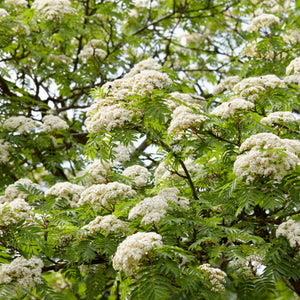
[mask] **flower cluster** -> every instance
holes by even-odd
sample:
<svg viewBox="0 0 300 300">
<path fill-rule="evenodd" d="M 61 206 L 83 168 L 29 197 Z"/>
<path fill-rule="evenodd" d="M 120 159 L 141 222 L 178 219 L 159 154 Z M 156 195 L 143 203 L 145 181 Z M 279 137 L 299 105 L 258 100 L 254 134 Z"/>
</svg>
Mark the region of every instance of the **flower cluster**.
<svg viewBox="0 0 300 300">
<path fill-rule="evenodd" d="M 125 272 L 128 276 L 133 274 L 135 270 L 138 266 L 141 259 L 145 257 L 151 249 L 158 248 L 162 248 L 163 244 L 161 235 L 153 232 L 139 232 L 127 237 L 118 247 L 116 252 L 113 258 L 113 266 L 115 270 L 121 270 Z"/>
<path fill-rule="evenodd" d="M 239 179 L 246 179 L 246 183 L 250 183 L 254 180 L 256 176 L 263 177 L 269 177 L 276 180 L 281 181 L 282 177 L 286 175 L 288 171 L 294 169 L 300 162 L 298 157 L 300 146 L 300 142 L 296 141 L 297 140 L 282 139 L 275 135 L 270 133 L 261 133 L 252 136 L 244 141 L 239 150 L 244 151 L 251 150 L 245 154 L 238 156 L 234 164 L 233 171 Z"/>
<path fill-rule="evenodd" d="M 4 18 L 10 15 L 8 13 L 5 9 L 1 8 L 0 8 L 0 18 Z"/>
<path fill-rule="evenodd" d="M 292 248 L 299 247 L 300 247 L 300 222 L 295 222 L 295 221 L 291 219 L 287 221 L 280 224 L 276 231 L 276 237 L 283 236 L 287 238 Z"/>
<path fill-rule="evenodd" d="M 154 89 L 161 89 L 172 84 L 172 82 L 168 76 L 164 73 L 157 71 L 161 66 L 150 58 L 148 60 L 141 62 L 134 67 L 131 72 L 124 76 L 124 78 L 116 80 L 112 82 L 108 82 L 102 86 L 102 95 L 96 99 L 87 112 L 88 117 L 85 124 L 89 132 L 97 132 L 102 129 L 110 130 L 117 127 L 121 127 L 128 122 L 130 122 L 134 115 L 138 115 L 142 113 L 130 106 L 130 102 L 135 100 L 129 100 L 127 104 L 118 102 L 121 100 L 125 100 L 131 96 L 143 96 L 146 94 L 151 94 Z"/>
<path fill-rule="evenodd" d="M 206 116 L 200 114 L 196 114 L 192 109 L 183 105 L 181 105 L 175 109 L 172 115 L 172 119 L 170 125 L 168 129 L 168 134 L 170 135 L 174 135 L 181 136 L 183 131 L 192 127 L 198 128 L 204 121 L 208 119 Z"/>
<path fill-rule="evenodd" d="M 253 103 L 246 100 L 242 98 L 235 98 L 227 102 L 225 102 L 215 108 L 211 113 L 212 114 L 220 117 L 224 119 L 227 119 L 234 116 L 235 115 L 239 112 L 245 112 L 250 110 L 254 108 L 255 106 Z"/>
<path fill-rule="evenodd" d="M 213 91 L 213 95 L 217 95 L 221 93 L 225 90 L 232 90 L 233 86 L 235 85 L 241 80 L 239 76 L 230 76 L 228 77 L 222 81 L 215 87 Z"/>
<path fill-rule="evenodd" d="M 28 186 L 32 186 L 38 189 L 40 189 L 40 186 L 37 184 L 33 183 L 30 179 L 26 178 L 21 178 L 23 179 L 20 179 L 14 183 L 9 185 L 6 189 L 4 195 L 5 196 L 0 196 L 0 203 L 10 202 L 17 198 L 21 198 L 25 200 L 27 199 L 28 195 L 24 192 L 19 190 L 18 187 L 19 184 Z"/>
<path fill-rule="evenodd" d="M 103 231 L 107 234 L 113 233 L 128 232 L 129 228 L 128 223 L 118 219 L 116 216 L 112 215 L 108 215 L 104 216 L 98 216 L 92 221 L 88 224 L 82 227 L 81 229 L 85 231 L 87 231 L 87 233 L 96 234 L 101 231 Z"/>
<path fill-rule="evenodd" d="M 36 10 L 37 15 L 40 16 L 44 17 L 49 20 L 61 20 L 68 14 L 75 14 L 76 10 L 75 9 L 71 7 L 71 2 L 68 0 L 35 0 L 32 5 L 32 8 Z"/>
<path fill-rule="evenodd" d="M 148 170 L 148 169 L 142 166 L 137 165 L 133 165 L 133 166 L 128 167 L 123 171 L 122 175 L 132 179 L 134 180 L 136 186 L 139 187 L 145 186 L 151 175 L 151 174 Z"/>
<path fill-rule="evenodd" d="M 268 88 L 274 89 L 274 88 L 278 87 L 282 88 L 285 87 L 284 81 L 280 79 L 275 75 L 266 75 L 264 76 L 256 77 L 252 77 L 244 79 L 238 83 L 233 87 L 233 91 L 237 93 L 240 93 L 240 96 L 245 97 L 250 101 L 254 100 L 258 98 L 258 93 L 263 92 Z"/>
<path fill-rule="evenodd" d="M 27 133 L 33 130 L 36 126 L 36 122 L 30 118 L 28 118 L 24 116 L 18 116 L 14 117 L 11 117 L 6 120 L 5 121 L 3 124 L 3 128 L 16 131 L 17 132 L 21 134 Z"/>
<path fill-rule="evenodd" d="M 27 0 L 5 0 L 5 5 L 13 7 L 23 7 L 27 6 L 28 3 Z"/>
<path fill-rule="evenodd" d="M 106 56 L 106 52 L 102 49 L 100 47 L 104 45 L 103 41 L 94 39 L 92 39 L 84 46 L 80 54 L 79 55 L 80 58 L 87 58 L 96 57 L 103 58 Z"/>
<path fill-rule="evenodd" d="M 268 27 L 272 25 L 273 24 L 277 24 L 281 21 L 280 20 L 279 18 L 272 14 L 266 14 L 264 13 L 254 18 L 251 23 L 248 27 L 247 30 L 250 32 L 256 32 L 262 27 Z"/>
<path fill-rule="evenodd" d="M 12 201 L 8 203 L 6 203 L 0 204 L 0 224 L 3 226 L 8 226 L 8 225 L 17 223 L 23 220 L 29 220 L 33 215 L 33 213 L 30 206 L 25 200 L 20 198 L 17 198 Z"/>
<path fill-rule="evenodd" d="M 300 72 L 300 57 L 298 57 L 296 58 L 290 62 L 291 63 L 287 66 L 286 70 L 286 74 L 288 75 L 292 73 L 297 74 L 299 74 Z"/>
<path fill-rule="evenodd" d="M 102 207 L 106 209 L 111 210 L 114 206 L 117 203 L 121 200 L 134 196 L 136 193 L 130 186 L 117 182 L 111 182 L 107 184 L 99 184 L 93 185 L 88 188 L 84 191 L 82 193 L 78 204 L 81 205 L 87 204 L 92 205 L 96 209 Z"/>
<path fill-rule="evenodd" d="M 175 188 L 166 188 L 158 193 L 158 195 L 151 198 L 146 198 L 139 203 L 134 207 L 131 210 L 129 214 L 128 219 L 134 219 L 140 216 L 143 217 L 141 221 L 142 224 L 145 225 L 159 222 L 166 214 L 169 207 L 168 202 L 173 203 L 185 209 L 189 209 L 189 200 L 183 197 L 178 197 L 179 190 Z"/>
<path fill-rule="evenodd" d="M 200 265 L 199 268 L 204 274 L 208 275 L 209 279 L 210 282 L 212 286 L 211 290 L 214 292 L 221 292 L 225 290 L 224 284 L 226 283 L 225 277 L 228 275 L 220 269 L 211 267 L 210 264 L 202 264 L 204 265 Z"/>
<path fill-rule="evenodd" d="M 57 200 L 63 198 L 67 200 L 68 200 L 70 206 L 72 207 L 76 207 L 78 206 L 78 202 L 80 198 L 81 193 L 86 189 L 82 186 L 68 182 L 59 182 L 54 185 L 48 190 L 44 193 L 46 197 L 52 195 L 57 196 Z"/>
<path fill-rule="evenodd" d="M 264 268 L 263 262 L 264 258 L 260 255 L 255 254 L 251 254 L 245 258 L 240 258 L 232 262 L 232 265 L 240 270 L 242 269 L 245 273 L 246 270 L 248 272 L 243 274 L 245 275 L 247 274 L 248 277 L 252 277 L 255 275 Z"/>
<path fill-rule="evenodd" d="M 87 128 L 90 133 L 96 133 L 100 131 L 104 128 L 109 131 L 114 128 L 121 127 L 125 124 L 131 121 L 133 116 L 133 112 L 125 108 L 125 104 L 113 104 L 110 106 L 103 106 L 105 105 L 100 106 L 96 112 L 93 111 L 91 114 L 90 110 L 87 114 L 88 117 L 85 123 Z"/>
<path fill-rule="evenodd" d="M 9 151 L 8 151 L 10 147 L 10 144 L 2 139 L 0 139 L 0 163 L 4 163 L 8 162 L 9 158 Z"/>
<path fill-rule="evenodd" d="M 71 65 L 73 62 L 72 58 L 69 57 L 63 54 L 59 55 L 50 54 L 47 59 L 50 63 L 51 62 L 58 64 L 62 64 L 60 63 L 67 65 Z"/>
<path fill-rule="evenodd" d="M 107 183 L 108 181 L 108 174 L 112 167 L 112 163 L 103 161 L 104 160 L 95 160 L 92 164 L 88 165 L 85 169 L 80 172 L 79 171 L 78 177 L 84 176 L 88 176 L 86 181 L 88 186 L 95 184 L 100 184 Z"/>
<path fill-rule="evenodd" d="M 41 283 L 42 269 L 44 265 L 42 260 L 34 256 L 27 260 L 23 257 L 19 257 L 15 259 L 9 264 L 4 264 L 0 266 L 0 283 L 5 284 L 13 282 L 19 287 L 25 287 L 23 288 L 33 287 L 37 284 Z"/>
<path fill-rule="evenodd" d="M 59 130 L 64 130 L 69 128 L 68 124 L 63 120 L 59 117 L 51 115 L 46 115 L 48 116 L 44 116 L 42 120 L 43 124 L 41 126 L 41 131 L 48 133 L 53 132 Z"/>
<path fill-rule="evenodd" d="M 260 122 L 265 125 L 271 126 L 274 124 L 283 124 L 292 122 L 296 122 L 297 120 L 295 116 L 292 112 L 286 111 L 277 111 L 279 112 L 270 113 L 268 116 L 261 119 Z"/>
</svg>

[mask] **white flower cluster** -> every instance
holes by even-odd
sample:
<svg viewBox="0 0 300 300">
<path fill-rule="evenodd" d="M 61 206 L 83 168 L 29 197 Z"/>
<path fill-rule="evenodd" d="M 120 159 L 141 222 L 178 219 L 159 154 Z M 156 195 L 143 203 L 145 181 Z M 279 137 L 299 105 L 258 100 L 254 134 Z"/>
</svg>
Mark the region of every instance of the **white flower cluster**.
<svg viewBox="0 0 300 300">
<path fill-rule="evenodd" d="M 240 112 L 245 112 L 250 110 L 254 108 L 255 106 L 253 103 L 242 98 L 235 98 L 227 102 L 225 102 L 215 108 L 210 114 L 218 116 L 224 119 L 227 119 L 234 116 L 235 115 Z"/>
<path fill-rule="evenodd" d="M 199 114 L 194 113 L 194 111 L 190 108 L 183 105 L 180 105 L 180 106 L 176 108 L 172 114 L 172 119 L 170 125 L 168 129 L 168 134 L 171 135 L 176 135 L 180 137 L 181 136 L 183 131 L 192 127 L 196 128 L 201 125 L 204 121 L 208 119 L 206 116 Z"/>
<path fill-rule="evenodd" d="M 68 14 L 76 14 L 76 10 L 75 9 L 71 7 L 71 2 L 68 0 L 35 0 L 32 5 L 32 8 L 35 9 L 38 16 L 44 17 L 49 20 L 61 20 Z"/>
<path fill-rule="evenodd" d="M 103 231 L 107 234 L 114 233 L 128 232 L 129 231 L 129 227 L 127 222 L 120 220 L 114 215 L 108 215 L 104 216 L 98 216 L 92 221 L 88 224 L 82 227 L 81 229 L 88 232 L 87 233 L 87 234 L 91 233 L 92 234 L 96 234 L 101 231 Z"/>
<path fill-rule="evenodd" d="M 217 95 L 221 93 L 225 90 L 232 90 L 234 85 L 235 85 L 242 79 L 238 76 L 229 76 L 222 81 L 215 87 L 213 91 L 213 95 Z"/>
<path fill-rule="evenodd" d="M 0 196 L 0 203 L 3 203 L 10 202 L 17 198 L 21 198 L 25 200 L 29 197 L 28 196 L 25 192 L 19 191 L 17 187 L 19 184 L 28 186 L 32 186 L 38 189 L 40 189 L 40 186 L 37 184 L 33 183 L 30 179 L 26 178 L 22 178 L 24 179 L 20 179 L 14 183 L 9 185 L 5 190 L 4 196 Z"/>
<path fill-rule="evenodd" d="M 17 223 L 23 220 L 29 220 L 33 215 L 33 213 L 30 206 L 25 200 L 20 198 L 17 198 L 12 201 L 8 203 L 6 203 L 0 204 L 0 224 L 3 226 L 8 226 L 8 225 Z"/>
<path fill-rule="evenodd" d="M 282 177 L 286 175 L 288 171 L 294 169 L 300 162 L 298 156 L 300 153 L 300 141 L 285 139 L 281 139 L 277 136 L 271 133 L 261 133 L 252 136 L 245 140 L 239 149 L 242 151 L 251 150 L 245 154 L 238 156 L 234 164 L 233 171 L 239 179 L 246 179 L 246 183 L 250 183 L 257 177 L 269 177 L 278 181 L 281 181 Z"/>
<path fill-rule="evenodd" d="M 13 7 L 23 7 L 27 6 L 28 3 L 27 0 L 5 0 L 5 5 Z"/>
<path fill-rule="evenodd" d="M 154 174 L 155 180 L 156 182 L 174 180 L 181 179 L 183 178 L 179 176 L 186 176 L 184 170 L 180 165 L 180 167 L 177 172 L 181 175 L 178 175 L 170 170 L 163 160 L 162 160 L 156 169 Z M 184 162 L 185 166 L 191 176 L 201 172 L 202 171 L 202 167 L 197 164 L 196 163 L 192 158 L 187 158 Z"/>
<path fill-rule="evenodd" d="M 57 130 L 64 130 L 69 128 L 68 123 L 67 125 L 66 121 L 62 120 L 60 117 L 52 115 L 46 115 L 48 116 L 44 116 L 42 120 L 43 124 L 41 126 L 41 131 L 48 133 L 53 132 Z"/>
<path fill-rule="evenodd" d="M 297 121 L 296 117 L 292 112 L 286 111 L 277 111 L 279 112 L 274 112 L 269 114 L 268 116 L 261 119 L 260 122 L 265 125 L 271 126 L 274 124 L 283 124 L 287 123 L 296 122 Z"/>
<path fill-rule="evenodd" d="M 296 58 L 290 62 L 291 63 L 287 66 L 286 70 L 286 74 L 288 75 L 292 73 L 297 74 L 299 74 L 300 72 L 300 57 L 298 57 Z"/>
<path fill-rule="evenodd" d="M 114 206 L 117 203 L 121 200 L 134 196 L 136 193 L 130 186 L 117 182 L 111 182 L 107 184 L 99 184 L 93 185 L 88 188 L 84 191 L 82 193 L 78 204 L 81 205 L 87 204 L 92 205 L 96 209 L 102 207 L 106 209 L 111 210 Z"/>
<path fill-rule="evenodd" d="M 280 0 L 251 0 L 252 3 L 256 5 L 258 5 L 261 7 L 254 12 L 258 15 L 264 13 L 262 12 L 275 13 L 281 13 L 289 9 L 292 2 L 292 0 L 278 1 Z"/>
<path fill-rule="evenodd" d="M 279 18 L 272 14 L 266 14 L 264 13 L 254 18 L 250 24 L 247 29 L 247 31 L 252 32 L 256 32 L 262 27 L 268 27 L 273 24 L 279 24 L 280 20 Z"/>
<path fill-rule="evenodd" d="M 9 151 L 8 151 L 10 148 L 10 144 L 2 139 L 0 139 L 0 163 L 4 163 L 8 162 L 9 158 Z"/>
<path fill-rule="evenodd" d="M 166 99 L 166 103 L 168 107 L 171 111 L 173 111 L 178 107 L 183 104 L 189 105 L 195 108 L 200 109 L 202 106 L 200 102 L 204 100 L 204 98 L 200 96 L 184 93 L 174 92 L 169 94 L 171 98 Z"/>
<path fill-rule="evenodd" d="M 6 284 L 12 282 L 14 282 L 17 286 L 26 288 L 33 287 L 37 284 L 41 283 L 42 269 L 44 265 L 42 260 L 34 256 L 27 260 L 23 257 L 19 257 L 15 259 L 9 264 L 2 264 L 0 267 L 0 284 Z"/>
<path fill-rule="evenodd" d="M 128 275 L 132 275 L 135 269 L 137 269 L 139 264 L 140 260 L 145 257 L 150 250 L 156 248 L 162 248 L 163 244 L 161 235 L 153 232 L 139 232 L 127 237 L 122 243 L 120 243 L 115 254 L 113 258 L 113 266 L 115 270 L 120 270 L 124 271 Z"/>
<path fill-rule="evenodd" d="M 67 200 L 68 200 L 70 206 L 72 207 L 76 207 L 78 206 L 78 202 L 80 198 L 81 193 L 86 189 L 82 186 L 68 182 L 59 182 L 54 185 L 49 189 L 45 192 L 45 196 L 47 197 L 51 195 L 58 196 L 57 200 L 63 198 Z"/>
<path fill-rule="evenodd" d="M 151 175 L 151 174 L 148 170 L 148 169 L 142 166 L 137 165 L 133 165 L 133 166 L 128 167 L 123 171 L 122 175 L 132 179 L 134 180 L 136 186 L 138 187 L 142 187 L 146 185 Z"/>
<path fill-rule="evenodd" d="M 129 78 L 134 76 L 137 74 L 141 73 L 142 71 L 149 70 L 160 70 L 162 67 L 156 60 L 152 58 L 148 58 L 148 59 L 142 61 L 138 63 L 132 68 L 130 72 L 125 75 L 124 78 Z"/>
<path fill-rule="evenodd" d="M 287 221 L 280 224 L 276 231 L 276 237 L 283 236 L 287 238 L 292 248 L 299 247 L 300 247 L 300 222 L 295 222 L 295 221 L 291 219 Z"/>
<path fill-rule="evenodd" d="M 1 8 L 0 8 L 0 18 L 4 18 L 10 15 L 8 13 L 5 9 Z"/>
<path fill-rule="evenodd" d="M 92 39 L 84 46 L 81 52 L 78 57 L 83 58 L 89 58 L 96 57 L 103 58 L 106 56 L 106 52 L 102 49 L 100 47 L 104 45 L 103 41 L 102 40 Z"/>
<path fill-rule="evenodd" d="M 106 162 L 102 160 L 98 159 L 100 160 L 94 160 L 92 164 L 88 165 L 85 169 L 80 172 L 79 171 L 78 177 L 82 176 L 87 175 L 86 186 L 90 186 L 94 184 L 99 184 L 108 183 L 108 175 L 113 165 L 111 162 Z"/>
<path fill-rule="evenodd" d="M 232 262 L 232 263 L 236 268 L 250 271 L 251 272 L 250 274 L 251 278 L 254 274 L 256 275 L 258 271 L 261 271 L 264 267 L 263 262 L 264 258 L 261 256 L 256 254 L 252 254 L 243 259 L 241 258 L 240 258 Z"/>
<path fill-rule="evenodd" d="M 204 274 L 208 275 L 209 279 L 210 282 L 212 286 L 211 290 L 214 292 L 221 292 L 225 290 L 225 286 L 224 285 L 226 282 L 225 277 L 228 275 L 220 269 L 211 267 L 210 264 L 202 264 L 204 265 L 200 265 L 199 268 Z"/>
<path fill-rule="evenodd" d="M 264 75 L 266 76 L 255 77 L 251 77 L 244 79 L 238 83 L 233 87 L 233 91 L 237 93 L 240 93 L 240 96 L 245 97 L 249 100 L 252 101 L 258 98 L 258 93 L 263 92 L 268 88 L 269 88 L 273 89 L 277 87 L 284 88 L 285 84 L 283 80 L 279 79 L 276 75 Z"/>
<path fill-rule="evenodd" d="M 87 114 L 88 117 L 85 123 L 87 128 L 90 133 L 96 133 L 100 131 L 100 130 L 104 128 L 109 131 L 114 128 L 123 126 L 127 123 L 130 122 L 133 116 L 133 112 L 125 108 L 125 104 L 113 104 L 110 106 L 100 106 L 97 111 L 89 111 Z"/>
<path fill-rule="evenodd" d="M 298 74 L 295 74 L 284 77 L 284 83 L 287 85 L 299 85 L 300 87 L 300 73 L 296 73 Z"/>
<path fill-rule="evenodd" d="M 142 114 L 132 107 L 128 109 L 126 103 L 120 103 L 120 100 L 125 100 L 130 96 L 150 94 L 152 93 L 153 89 L 163 89 L 164 87 L 172 84 L 172 82 L 166 74 L 156 70 L 162 67 L 151 59 L 152 60 L 147 60 L 136 65 L 131 72 L 125 75 L 123 79 L 119 79 L 112 82 L 108 82 L 102 86 L 103 94 L 101 97 L 95 99 L 95 101 L 91 106 L 87 112 L 88 117 L 85 124 L 89 132 L 97 132 L 102 129 L 111 130 L 112 128 L 119 127 L 130 121 L 135 114 Z"/>
<path fill-rule="evenodd" d="M 189 209 L 189 200 L 183 197 L 176 196 L 179 192 L 179 190 L 175 188 L 166 188 L 158 193 L 158 195 L 151 198 L 146 198 L 139 203 L 134 207 L 131 210 L 128 216 L 128 220 L 134 219 L 141 216 L 143 217 L 141 221 L 142 224 L 145 225 L 159 222 L 166 214 L 169 207 L 168 202 L 174 203 L 184 209 Z"/>
<path fill-rule="evenodd" d="M 30 118 L 28 118 L 24 116 L 17 116 L 15 117 L 11 117 L 6 120 L 5 121 L 3 124 L 3 128 L 16 131 L 17 132 L 21 134 L 27 133 L 33 130 L 36 126 L 37 125 L 35 121 Z"/>
<path fill-rule="evenodd" d="M 300 41 L 300 30 L 286 30 L 284 34 L 281 35 L 283 39 L 286 43 L 296 43 Z"/>
</svg>

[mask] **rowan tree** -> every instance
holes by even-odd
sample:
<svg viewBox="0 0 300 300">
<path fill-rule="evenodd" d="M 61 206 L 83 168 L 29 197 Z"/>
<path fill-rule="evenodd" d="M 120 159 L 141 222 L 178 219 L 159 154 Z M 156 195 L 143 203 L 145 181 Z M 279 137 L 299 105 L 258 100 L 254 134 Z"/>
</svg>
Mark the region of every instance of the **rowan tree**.
<svg viewBox="0 0 300 300">
<path fill-rule="evenodd" d="M 300 144 L 299 139 L 300 33 L 299 1 L 261 0 L 200 0 L 111 0 L 0 0 L 0 184 L 0 298 L 7 299 L 239 299 L 294 299 L 300 296 L 300 206 L 299 200 Z"/>
</svg>

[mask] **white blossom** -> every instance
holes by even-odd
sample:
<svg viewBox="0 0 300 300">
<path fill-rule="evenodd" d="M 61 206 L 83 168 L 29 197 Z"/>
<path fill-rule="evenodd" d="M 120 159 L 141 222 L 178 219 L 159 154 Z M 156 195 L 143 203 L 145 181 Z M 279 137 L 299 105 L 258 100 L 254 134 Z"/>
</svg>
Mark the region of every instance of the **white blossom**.
<svg viewBox="0 0 300 300">
<path fill-rule="evenodd" d="M 180 207 L 184 209 L 189 209 L 189 201 L 187 198 L 176 196 L 180 191 L 176 188 L 165 188 L 158 193 L 158 195 L 151 198 L 146 198 L 140 202 L 134 207 L 131 210 L 128 216 L 128 219 L 134 219 L 138 217 L 143 217 L 140 222 L 144 225 L 155 223 L 159 222 L 167 213 L 167 211 L 170 207 L 168 203 L 173 203 Z"/>
<path fill-rule="evenodd" d="M 99 107 L 97 111 L 92 114 L 91 113 L 87 114 L 88 118 L 86 119 L 85 124 L 87 128 L 90 133 L 96 133 L 100 131 L 104 128 L 108 131 L 112 130 L 114 128 L 121 127 L 125 125 L 126 123 L 130 122 L 133 116 L 133 112 L 125 108 L 123 104 L 116 104 L 109 106 L 103 106 Z"/>
<path fill-rule="evenodd" d="M 79 171 L 78 177 L 82 176 L 87 175 L 86 185 L 90 186 L 94 184 L 100 184 L 107 183 L 108 181 L 108 176 L 110 171 L 113 166 L 113 162 L 108 162 L 101 160 L 95 160 L 92 164 L 88 165 L 85 169 L 80 172 Z"/>
<path fill-rule="evenodd" d="M 211 290 L 214 292 L 221 292 L 225 290 L 225 286 L 224 285 L 226 282 L 225 277 L 228 275 L 220 269 L 218 268 L 211 267 L 210 264 L 203 264 L 198 267 L 203 273 L 208 275 L 209 279 L 210 282 L 212 286 Z"/>
<path fill-rule="evenodd" d="M 149 70 L 160 70 L 162 67 L 156 60 L 152 58 L 148 58 L 148 59 L 142 61 L 138 63 L 132 68 L 130 72 L 125 75 L 124 78 L 128 78 L 133 77 L 137 74 L 141 73 L 142 71 Z"/>
<path fill-rule="evenodd" d="M 9 151 L 8 151 L 10 148 L 10 143 L 7 142 L 2 139 L 0 139 L 0 163 L 4 163 L 8 162 L 9 158 Z"/>
<path fill-rule="evenodd" d="M 87 204 L 91 205 L 96 209 L 102 207 L 109 210 L 113 209 L 115 204 L 124 199 L 134 196 L 136 193 L 130 186 L 117 182 L 111 182 L 107 184 L 99 184 L 93 185 L 82 192 L 81 197 L 79 201 L 79 205 Z"/>
<path fill-rule="evenodd" d="M 225 90 L 232 90 L 233 86 L 238 83 L 241 79 L 239 76 L 229 76 L 222 81 L 215 87 L 213 91 L 213 95 L 217 95 L 224 91 Z"/>
<path fill-rule="evenodd" d="M 5 121 L 3 124 L 3 128 L 16 131 L 17 132 L 21 134 L 27 133 L 31 131 L 36 127 L 36 123 L 33 119 L 25 117 L 26 116 L 18 116 L 14 117 L 11 117 L 6 120 Z"/>
<path fill-rule="evenodd" d="M 28 3 L 27 0 L 5 0 L 5 5 L 13 7 L 23 7 L 27 6 Z"/>
<path fill-rule="evenodd" d="M 3 226 L 8 226 L 8 225 L 17 223 L 23 220 L 30 220 L 33 215 L 33 213 L 30 206 L 25 200 L 20 198 L 17 198 L 12 201 L 8 203 L 6 203 L 0 204 L 0 224 Z"/>
<path fill-rule="evenodd" d="M 64 199 L 68 200 L 70 206 L 72 207 L 76 207 L 78 206 L 78 202 L 81 194 L 85 188 L 82 186 L 68 182 L 59 182 L 54 185 L 49 189 L 45 192 L 45 196 L 47 197 L 51 195 L 57 196 L 57 200 L 64 198 Z"/>
<path fill-rule="evenodd" d="M 147 255 L 147 254 L 151 249 L 160 248 L 163 246 L 162 238 L 159 234 L 152 232 L 139 232 L 127 237 L 122 243 L 120 243 L 114 256 L 113 257 L 113 266 L 115 270 L 122 270 L 128 275 L 132 275 L 133 273 L 138 267 L 140 260 Z"/>
<path fill-rule="evenodd" d="M 169 78 L 167 74 L 154 70 L 144 70 L 137 74 L 133 77 L 134 82 L 133 80 L 132 90 L 138 94 L 140 95 L 151 94 L 154 88 L 160 90 L 164 88 L 166 86 L 170 86 L 172 83 L 171 79 Z"/>
<path fill-rule="evenodd" d="M 172 119 L 170 125 L 168 129 L 168 134 L 170 135 L 174 135 L 181 136 L 182 132 L 183 131 L 192 127 L 196 128 L 200 126 L 204 121 L 208 119 L 206 116 L 199 114 L 194 113 L 194 111 L 190 108 L 183 105 L 181 105 L 175 109 L 172 115 Z"/>
<path fill-rule="evenodd" d="M 0 283 L 5 284 L 13 282 L 19 287 L 23 287 L 27 289 L 29 287 L 33 287 L 37 284 L 41 283 L 42 269 L 44 265 L 42 260 L 34 256 L 29 259 L 25 259 L 24 257 L 19 257 L 15 259 L 9 264 L 2 264 L 0 267 Z"/>
<path fill-rule="evenodd" d="M 299 74 L 300 72 L 300 57 L 298 57 L 296 58 L 290 62 L 291 63 L 287 66 L 286 70 L 286 74 L 288 75 L 292 73 L 297 74 Z"/>
<path fill-rule="evenodd" d="M 280 19 L 274 15 L 272 14 L 266 14 L 264 13 L 254 18 L 251 23 L 248 27 L 247 30 L 250 32 L 256 32 L 262 27 L 268 27 L 272 25 L 272 24 L 276 24 L 280 23 Z"/>
<path fill-rule="evenodd" d="M 9 14 L 5 9 L 1 8 L 0 9 L 0 18 L 4 18 L 8 16 L 9 16 Z"/>
<path fill-rule="evenodd" d="M 64 130 L 69 128 L 68 123 L 67 125 L 66 121 L 62 120 L 60 117 L 51 115 L 45 115 L 42 120 L 43 124 L 41 126 L 41 131 L 48 133 L 58 130 Z"/>
<path fill-rule="evenodd" d="M 104 45 L 103 41 L 94 39 L 92 39 L 85 45 L 79 55 L 80 58 L 88 58 L 95 57 L 104 58 L 106 55 L 106 51 L 105 51 L 99 47 L 104 46 Z"/>
<path fill-rule="evenodd" d="M 139 187 L 145 186 L 151 175 L 151 174 L 148 170 L 148 169 L 142 166 L 137 165 L 133 165 L 133 166 L 128 167 L 123 171 L 122 175 L 123 175 L 134 180 L 136 186 Z"/>
<path fill-rule="evenodd" d="M 295 116 L 292 112 L 286 111 L 277 111 L 279 112 L 274 112 L 269 114 L 268 116 L 261 119 L 260 121 L 262 124 L 271 126 L 275 124 L 283 124 L 292 122 L 296 122 L 297 120 Z"/>
<path fill-rule="evenodd" d="M 240 147 L 240 151 L 251 150 L 245 154 L 238 156 L 234 164 L 233 171 L 239 179 L 245 179 L 248 184 L 252 182 L 257 177 L 269 177 L 278 181 L 281 181 L 283 177 L 291 170 L 295 169 L 300 162 L 296 152 L 299 146 L 293 142 L 286 141 L 287 139 L 283 140 L 271 133 L 259 133 L 261 134 L 254 135 L 244 141 Z"/>
<path fill-rule="evenodd" d="M 290 85 L 299 85 L 300 87 L 300 73 L 296 73 L 298 74 L 295 74 L 287 76 L 283 79 L 285 84 Z"/>
<path fill-rule="evenodd" d="M 68 0 L 35 0 L 32 5 L 32 8 L 36 10 L 36 15 L 44 17 L 49 20 L 61 20 L 68 14 L 72 14 L 72 15 L 76 14 L 76 10 L 75 9 L 71 7 L 71 2 Z"/>
<path fill-rule="evenodd" d="M 300 222 L 295 222 L 295 221 L 291 219 L 287 221 L 280 224 L 276 231 L 276 237 L 283 236 L 287 238 L 292 248 L 299 247 L 300 245 Z"/>
<path fill-rule="evenodd" d="M 240 112 L 245 112 L 250 110 L 254 108 L 255 106 L 254 104 L 242 98 L 236 98 L 226 102 L 225 102 L 216 107 L 210 114 L 218 116 L 224 119 L 227 119 L 234 116 L 235 115 Z"/>
<path fill-rule="evenodd" d="M 28 195 L 24 192 L 17 189 L 19 188 L 17 188 L 19 184 L 27 186 L 32 186 L 38 189 L 40 189 L 40 186 L 37 184 L 33 183 L 30 179 L 26 178 L 21 178 L 23 179 L 20 179 L 14 183 L 9 185 L 5 190 L 4 196 L 0 197 L 0 203 L 10 202 L 14 200 L 16 198 L 21 198 L 26 200 L 28 197 Z"/>
<path fill-rule="evenodd" d="M 257 93 L 263 92 L 268 88 L 269 88 L 273 89 L 277 87 L 284 88 L 285 84 L 283 80 L 279 79 L 276 75 L 268 75 L 257 77 L 252 77 L 246 78 L 241 81 L 234 86 L 233 89 L 234 92 L 239 93 L 243 97 L 247 97 L 247 99 L 251 101 L 257 99 L 258 97 Z"/>
<path fill-rule="evenodd" d="M 112 215 L 107 215 L 105 216 L 98 216 L 88 224 L 82 227 L 81 230 L 86 231 L 86 234 L 96 234 L 101 231 L 103 231 L 107 234 L 112 233 L 117 233 L 128 232 L 129 228 L 128 223 L 118 219 L 116 216 Z"/>
</svg>

